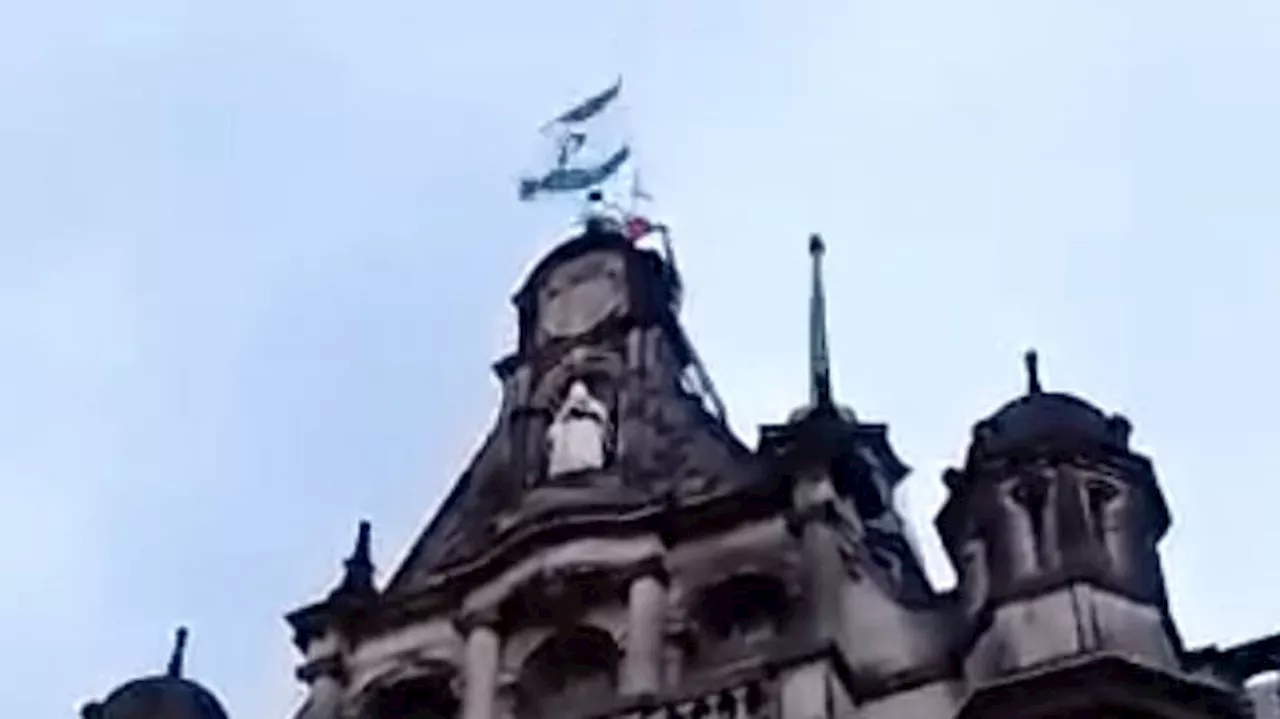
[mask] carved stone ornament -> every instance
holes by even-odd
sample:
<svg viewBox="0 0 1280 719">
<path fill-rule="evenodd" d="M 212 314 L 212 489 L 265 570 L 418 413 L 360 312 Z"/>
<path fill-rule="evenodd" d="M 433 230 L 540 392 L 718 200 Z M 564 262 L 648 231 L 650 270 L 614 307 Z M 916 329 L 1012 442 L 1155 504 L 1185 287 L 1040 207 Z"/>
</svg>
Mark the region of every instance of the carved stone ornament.
<svg viewBox="0 0 1280 719">
<path fill-rule="evenodd" d="M 605 253 L 592 253 L 568 262 L 550 275 L 540 293 L 540 328 L 545 337 L 556 338 L 572 337 L 585 333 L 622 309 L 625 301 L 625 285 L 623 259 L 620 255 Z"/>
<path fill-rule="evenodd" d="M 608 409 L 604 403 L 594 397 L 583 381 L 577 379 L 571 386 L 547 433 L 548 453 L 548 477 L 552 478 L 574 473 L 601 469 L 605 466 L 611 442 L 612 431 Z"/>
</svg>

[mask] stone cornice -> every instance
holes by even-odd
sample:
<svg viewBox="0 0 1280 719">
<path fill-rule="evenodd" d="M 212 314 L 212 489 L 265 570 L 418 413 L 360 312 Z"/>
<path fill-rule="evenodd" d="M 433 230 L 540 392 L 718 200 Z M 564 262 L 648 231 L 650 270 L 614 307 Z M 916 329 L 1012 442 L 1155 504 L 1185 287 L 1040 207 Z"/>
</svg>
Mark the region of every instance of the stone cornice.
<svg viewBox="0 0 1280 719">
<path fill-rule="evenodd" d="M 1252 715 L 1243 697 L 1226 689 L 1188 676 L 1175 674 L 1139 663 L 1115 654 L 1096 654 L 1083 656 L 1068 662 L 1018 674 L 975 688 L 958 715 L 959 719 L 1007 715 L 1033 718 L 1042 717 L 1100 715 L 1109 710 L 1125 709 L 1136 710 L 1144 716 L 1165 716 L 1173 706 L 1186 711 L 1177 716 L 1202 716 L 1223 719 L 1244 719 Z M 1063 686 L 1088 686 L 1090 691 L 1060 691 Z"/>
</svg>

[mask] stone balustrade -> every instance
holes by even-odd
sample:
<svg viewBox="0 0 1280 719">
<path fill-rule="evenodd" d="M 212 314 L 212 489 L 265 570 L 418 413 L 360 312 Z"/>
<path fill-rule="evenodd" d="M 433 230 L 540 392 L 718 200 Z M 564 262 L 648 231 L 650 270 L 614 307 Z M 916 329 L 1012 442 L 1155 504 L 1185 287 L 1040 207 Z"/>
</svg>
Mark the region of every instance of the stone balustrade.
<svg viewBox="0 0 1280 719">
<path fill-rule="evenodd" d="M 646 700 L 633 702 L 604 714 L 595 715 L 595 719 L 777 719 L 776 699 L 763 678 L 750 678 L 734 682 L 720 689 L 692 694 L 651 698 Z"/>
</svg>

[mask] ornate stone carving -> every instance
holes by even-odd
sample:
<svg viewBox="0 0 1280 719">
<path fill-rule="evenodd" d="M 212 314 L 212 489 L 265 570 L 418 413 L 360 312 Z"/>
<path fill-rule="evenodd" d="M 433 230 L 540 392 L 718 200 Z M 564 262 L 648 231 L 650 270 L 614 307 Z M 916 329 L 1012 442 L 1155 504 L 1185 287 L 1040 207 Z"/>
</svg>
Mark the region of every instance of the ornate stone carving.
<svg viewBox="0 0 1280 719">
<path fill-rule="evenodd" d="M 570 387 L 566 397 L 547 432 L 548 456 L 548 477 L 552 478 L 579 472 L 602 469 L 605 465 L 612 446 L 612 430 L 608 408 L 592 395 L 584 382 L 576 379 Z"/>
<path fill-rule="evenodd" d="M 540 332 L 546 338 L 561 338 L 581 335 L 624 308 L 626 295 L 624 257 L 614 253 L 591 253 L 566 263 L 552 272 L 539 293 Z"/>
</svg>

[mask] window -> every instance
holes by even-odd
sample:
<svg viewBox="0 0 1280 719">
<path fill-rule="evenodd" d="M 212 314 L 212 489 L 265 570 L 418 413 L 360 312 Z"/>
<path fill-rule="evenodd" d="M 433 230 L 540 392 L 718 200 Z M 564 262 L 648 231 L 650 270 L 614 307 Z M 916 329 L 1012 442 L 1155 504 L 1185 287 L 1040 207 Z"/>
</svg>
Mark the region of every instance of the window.
<svg viewBox="0 0 1280 719">
<path fill-rule="evenodd" d="M 452 692 L 446 678 L 433 676 L 413 679 L 397 683 L 379 692 L 374 702 L 371 719 L 452 719 L 459 715 L 459 702 Z"/>
<path fill-rule="evenodd" d="M 554 635 L 543 642 L 525 661 L 519 680 L 519 713 L 522 719 L 559 719 L 564 716 L 573 715 L 614 695 L 620 654 L 612 637 L 604 631 L 591 627 L 579 627 Z"/>
<path fill-rule="evenodd" d="M 790 604 L 785 586 L 780 580 L 766 575 L 748 574 L 733 577 L 711 588 L 704 593 L 699 608 L 701 622 L 715 639 L 751 643 L 772 638 L 782 630 Z"/>
</svg>

